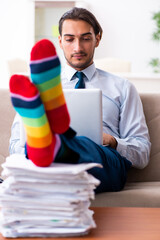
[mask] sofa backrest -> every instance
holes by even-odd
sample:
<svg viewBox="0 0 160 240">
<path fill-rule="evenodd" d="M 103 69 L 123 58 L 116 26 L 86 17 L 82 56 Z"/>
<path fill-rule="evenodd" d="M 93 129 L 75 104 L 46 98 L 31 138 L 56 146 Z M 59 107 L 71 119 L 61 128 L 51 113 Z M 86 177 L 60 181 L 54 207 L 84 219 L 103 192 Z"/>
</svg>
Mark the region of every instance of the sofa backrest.
<svg viewBox="0 0 160 240">
<path fill-rule="evenodd" d="M 128 176 L 128 180 L 129 182 L 154 181 L 160 181 L 160 103 L 160 94 L 158 93 L 143 93 L 145 94 L 140 94 L 140 95 L 142 102 L 147 125 L 149 130 L 151 144 L 151 148 L 150 161 L 147 167 L 142 170 L 132 168 L 129 172 Z"/>
<path fill-rule="evenodd" d="M 145 94 L 140 95 L 142 102 L 146 119 L 147 124 L 149 129 L 150 137 L 152 145 L 151 149 L 150 162 L 148 166 L 144 170 L 132 169 L 130 170 L 128 176 L 128 181 L 160 181 L 160 103 L 160 94 Z M 5 161 L 5 159 L 9 154 L 8 147 L 9 149 L 9 142 L 11 127 L 15 114 L 15 112 L 13 108 L 10 100 L 9 91 L 6 89 L 0 89 L 0 97 L 1 101 L 0 106 L 0 158 L 0 165 Z M 2 170 L 0 166 L 0 168 L 0 172 Z"/>
<path fill-rule="evenodd" d="M 15 112 L 13 108 L 10 100 L 9 91 L 6 89 L 0 89 L 0 101 L 1 99 L 0 106 L 0 173 L 2 169 L 1 166 L 1 165 L 5 160 L 5 159 L 9 154 L 9 150 L 8 152 L 9 146 L 9 142 L 11 130 L 11 126 L 14 118 Z"/>
</svg>

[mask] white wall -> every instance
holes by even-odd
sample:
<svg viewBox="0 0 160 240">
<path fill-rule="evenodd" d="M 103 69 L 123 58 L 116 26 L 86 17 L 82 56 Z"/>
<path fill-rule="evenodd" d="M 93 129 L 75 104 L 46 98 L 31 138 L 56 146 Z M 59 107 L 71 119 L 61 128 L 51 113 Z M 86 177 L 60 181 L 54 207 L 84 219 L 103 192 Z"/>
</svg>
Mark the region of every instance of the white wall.
<svg viewBox="0 0 160 240">
<path fill-rule="evenodd" d="M 120 58 L 131 61 L 132 65 L 132 72 L 150 72 L 153 70 L 147 65 L 151 57 L 159 57 L 160 50 L 160 46 L 151 41 L 151 34 L 154 29 L 154 22 L 151 20 L 153 12 L 160 10 L 160 0 L 84 0 L 85 6 L 94 13 L 101 24 L 104 31 L 103 37 L 100 45 L 96 50 L 96 58 L 107 57 L 111 57 Z M 30 51 L 34 41 L 34 1 L 30 0 L 0 0 L 0 29 L 1 33 L 0 42 L 0 71 L 1 75 L 0 82 L 0 87 L 8 87 L 8 83 L 7 60 L 13 58 L 20 57 L 28 60 Z"/>
<path fill-rule="evenodd" d="M 153 70 L 148 66 L 148 63 L 152 57 L 160 57 L 160 45 L 154 43 L 151 39 L 151 35 L 154 30 L 155 25 L 152 19 L 152 13 L 155 12 L 160 11 L 160 0 L 98 0 L 85 0 L 89 3 L 89 7 L 92 11 L 97 17 L 103 27 L 104 33 L 101 45 L 97 50 L 96 55 L 97 58 L 106 57 L 110 57 L 121 58 L 126 60 L 130 60 L 132 64 L 132 72 L 149 72 Z"/>
<path fill-rule="evenodd" d="M 28 60 L 29 56 L 30 50 L 34 42 L 34 2 L 30 0 L 0 0 L 0 29 L 1 33 L 0 42 L 0 75 L 1 73 L 0 82 L 0 88 L 8 88 L 8 84 L 9 78 L 7 61 L 16 58 L 20 58 Z"/>
</svg>

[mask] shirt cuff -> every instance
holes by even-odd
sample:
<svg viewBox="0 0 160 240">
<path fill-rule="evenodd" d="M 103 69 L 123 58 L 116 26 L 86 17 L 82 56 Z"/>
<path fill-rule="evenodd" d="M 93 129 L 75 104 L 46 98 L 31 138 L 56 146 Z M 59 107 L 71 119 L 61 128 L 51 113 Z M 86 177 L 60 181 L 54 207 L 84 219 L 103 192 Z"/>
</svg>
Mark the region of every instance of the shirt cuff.
<svg viewBox="0 0 160 240">
<path fill-rule="evenodd" d="M 117 142 L 117 148 L 116 149 L 119 154 L 126 158 L 127 158 L 127 147 L 126 142 L 123 141 L 125 140 L 118 138 L 115 137 L 115 138 Z"/>
</svg>

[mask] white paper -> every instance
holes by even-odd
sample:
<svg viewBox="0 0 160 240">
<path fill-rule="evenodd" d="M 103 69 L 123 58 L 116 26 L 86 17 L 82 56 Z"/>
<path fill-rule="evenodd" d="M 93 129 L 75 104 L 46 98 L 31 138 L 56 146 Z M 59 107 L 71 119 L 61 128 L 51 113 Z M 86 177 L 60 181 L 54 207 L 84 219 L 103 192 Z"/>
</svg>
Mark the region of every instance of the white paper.
<svg viewBox="0 0 160 240">
<path fill-rule="evenodd" d="M 0 186 L 0 203 L 1 209 L 0 224 L 1 232 L 4 237 L 51 237 L 74 236 L 78 236 L 87 234 L 91 228 L 96 227 L 93 217 L 93 211 L 89 210 L 90 202 L 95 196 L 94 189 L 98 186 L 100 182 L 86 171 L 89 169 L 95 167 L 101 167 L 101 165 L 95 163 L 83 164 L 64 164 L 54 163 L 50 166 L 45 168 L 35 166 L 30 160 L 26 159 L 24 155 L 14 154 L 7 158 L 5 163 L 2 165 L 3 169 L 3 175 L 7 177 Z"/>
<path fill-rule="evenodd" d="M 48 167 L 37 167 L 37 166 L 33 164 L 33 162 L 25 158 L 25 155 L 19 154 L 12 154 L 11 156 L 7 158 L 5 163 L 1 165 L 3 166 L 1 167 L 13 168 L 28 170 L 33 172 L 47 174 L 78 174 L 91 168 L 96 167 L 102 167 L 102 165 L 96 163 L 80 164 L 69 164 L 57 163 L 53 163 Z"/>
</svg>

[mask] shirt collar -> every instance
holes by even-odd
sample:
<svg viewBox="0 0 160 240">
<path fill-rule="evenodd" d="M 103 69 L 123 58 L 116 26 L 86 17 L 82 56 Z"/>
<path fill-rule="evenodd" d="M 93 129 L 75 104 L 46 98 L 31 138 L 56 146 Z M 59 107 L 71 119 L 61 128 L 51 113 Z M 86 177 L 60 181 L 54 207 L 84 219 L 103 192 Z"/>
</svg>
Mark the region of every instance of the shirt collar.
<svg viewBox="0 0 160 240">
<path fill-rule="evenodd" d="M 92 64 L 88 67 L 82 70 L 82 71 L 85 75 L 89 81 L 91 80 L 96 70 L 95 65 L 94 63 Z M 64 72 L 65 70 L 65 75 L 68 81 L 70 81 L 74 75 L 77 71 L 78 70 L 76 70 L 67 64 L 65 66 Z"/>
</svg>

